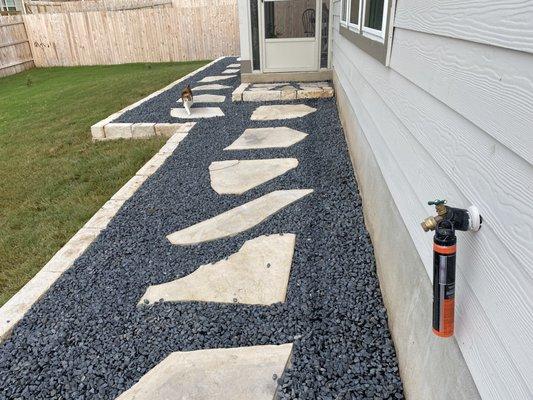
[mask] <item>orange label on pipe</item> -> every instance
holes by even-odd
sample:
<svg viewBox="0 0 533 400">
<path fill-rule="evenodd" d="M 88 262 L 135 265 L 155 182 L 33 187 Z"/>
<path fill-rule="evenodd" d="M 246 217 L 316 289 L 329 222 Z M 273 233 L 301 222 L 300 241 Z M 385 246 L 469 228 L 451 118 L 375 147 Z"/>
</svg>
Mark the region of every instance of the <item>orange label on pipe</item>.
<svg viewBox="0 0 533 400">
<path fill-rule="evenodd" d="M 442 301 L 441 318 L 440 331 L 433 330 L 436 335 L 440 337 L 451 337 L 454 333 L 454 299 L 444 299 L 443 303 Z"/>
<path fill-rule="evenodd" d="M 433 246 L 434 251 L 440 254 L 452 254 L 456 253 L 456 245 L 450 246 L 441 246 L 434 243 Z"/>
</svg>

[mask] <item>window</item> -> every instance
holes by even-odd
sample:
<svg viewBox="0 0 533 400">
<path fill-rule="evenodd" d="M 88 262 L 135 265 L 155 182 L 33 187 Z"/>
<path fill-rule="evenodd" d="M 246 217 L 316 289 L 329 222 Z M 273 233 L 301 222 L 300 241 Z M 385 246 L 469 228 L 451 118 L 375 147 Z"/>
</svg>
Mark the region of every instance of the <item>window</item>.
<svg viewBox="0 0 533 400">
<path fill-rule="evenodd" d="M 385 29 L 387 17 L 387 12 L 389 0 L 342 0 L 341 7 L 341 24 L 349 26 L 354 31 L 361 31 L 369 38 L 383 42 L 385 35 Z M 361 19 L 363 23 L 361 27 Z"/>
<path fill-rule="evenodd" d="M 354 29 L 359 30 L 360 8 L 360 0 L 350 0 L 350 6 L 349 4 L 350 9 L 349 14 L 349 24 L 350 28 Z"/>
<path fill-rule="evenodd" d="M 364 0 L 364 22 L 363 31 L 380 38 L 384 38 L 384 28 L 386 21 L 386 0 Z"/>
<path fill-rule="evenodd" d="M 341 23 L 340 32 L 342 35 L 360 48 L 385 64 L 387 59 L 388 42 L 387 38 L 389 27 L 389 15 L 392 13 L 390 9 L 392 0 L 342 0 L 340 13 L 341 15 Z"/>
<path fill-rule="evenodd" d="M 264 2 L 265 34 L 266 39 L 277 39 L 298 38 L 315 37 L 316 33 L 316 0 L 290 0 L 292 1 L 281 0 L 271 1 Z"/>
<path fill-rule="evenodd" d="M 347 8 L 348 0 L 342 0 L 341 5 L 341 24 L 347 25 Z"/>
</svg>

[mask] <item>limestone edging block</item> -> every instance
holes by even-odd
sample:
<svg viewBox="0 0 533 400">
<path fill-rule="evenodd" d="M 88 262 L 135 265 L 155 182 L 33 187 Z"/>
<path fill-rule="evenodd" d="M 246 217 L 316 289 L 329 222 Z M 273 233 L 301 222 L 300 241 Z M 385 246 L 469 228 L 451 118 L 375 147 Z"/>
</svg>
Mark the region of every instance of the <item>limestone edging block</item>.
<svg viewBox="0 0 533 400">
<path fill-rule="evenodd" d="M 234 78 L 237 76 L 235 75 L 216 75 L 214 76 L 207 76 L 197 82 L 200 83 L 210 83 L 229 79 Z"/>
<path fill-rule="evenodd" d="M 129 123 L 110 123 L 104 126 L 105 136 L 106 139 L 132 139 L 132 128 L 133 124 Z"/>
<path fill-rule="evenodd" d="M 247 90 L 242 93 L 242 100 L 247 102 L 262 101 L 274 101 L 281 100 L 281 94 L 282 94 L 280 90 L 261 90 L 255 91 Z"/>
<path fill-rule="evenodd" d="M 130 389 L 120 395 L 117 400 L 185 399 L 190 400 L 271 400 L 275 398 L 278 385 L 277 379 L 273 378 L 282 376 L 286 367 L 290 362 L 293 343 L 279 345 L 268 345 L 232 348 L 210 349 L 172 353 L 147 373 Z"/>
<path fill-rule="evenodd" d="M 193 122 L 187 122 L 185 123 L 156 123 L 154 127 L 154 132 L 156 136 L 162 136 L 170 138 L 177 133 L 186 133 L 197 123 Z"/>
<path fill-rule="evenodd" d="M 295 189 L 291 190 L 280 190 L 272 192 L 242 205 L 229 210 L 223 213 L 171 234 L 166 237 L 173 245 L 191 245 L 219 239 L 226 237 L 232 236 L 245 231 L 257 225 L 287 206 L 313 192 L 313 189 Z"/>
<path fill-rule="evenodd" d="M 298 160 L 294 158 L 281 158 L 277 159 L 237 160 L 215 161 L 209 167 L 211 186 L 218 194 L 241 194 L 257 186 L 275 178 L 298 166 Z"/>
<path fill-rule="evenodd" d="M 203 265 L 189 275 L 166 283 L 150 286 L 139 302 L 140 305 L 157 302 L 161 300 L 167 302 L 194 301 L 269 305 L 285 301 L 296 239 L 296 234 L 277 234 L 262 236 L 245 242 L 241 249 L 227 258 L 212 264 Z"/>
<path fill-rule="evenodd" d="M 244 93 L 245 89 L 250 85 L 247 83 L 242 83 L 233 91 L 232 96 L 232 101 L 237 102 L 242 101 L 243 91 Z"/>
<path fill-rule="evenodd" d="M 175 108 L 171 109 L 170 115 L 174 118 L 187 119 L 198 119 L 207 118 L 220 117 L 224 116 L 223 111 L 218 107 L 192 107 L 190 116 L 186 111 L 185 108 Z"/>
<path fill-rule="evenodd" d="M 238 138 L 229 146 L 223 150 L 245 150 L 271 148 L 282 148 L 291 146 L 299 142 L 307 137 L 306 133 L 287 127 L 270 127 L 266 128 L 247 128 L 242 135 Z"/>
<path fill-rule="evenodd" d="M 134 123 L 132 126 L 132 138 L 135 139 L 141 139 L 148 138 L 154 136 L 155 136 L 155 123 Z"/>
<path fill-rule="evenodd" d="M 296 118 L 303 117 L 307 115 L 316 111 L 316 109 L 307 105 L 303 104 L 287 104 L 283 105 L 267 105 L 258 107 L 253 113 L 250 119 L 256 121 L 275 120 L 290 119 Z"/>
</svg>

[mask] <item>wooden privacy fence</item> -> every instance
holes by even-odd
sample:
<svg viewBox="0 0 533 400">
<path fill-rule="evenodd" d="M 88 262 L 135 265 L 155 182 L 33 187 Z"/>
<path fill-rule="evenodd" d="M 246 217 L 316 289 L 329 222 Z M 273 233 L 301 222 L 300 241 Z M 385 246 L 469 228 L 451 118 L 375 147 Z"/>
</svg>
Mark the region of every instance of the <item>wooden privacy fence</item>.
<svg viewBox="0 0 533 400">
<path fill-rule="evenodd" d="M 50 1 L 30 0 L 25 2 L 26 9 L 28 14 L 51 13 L 62 13 L 106 10 L 122 10 L 135 9 L 172 7 L 172 0 L 100 0 Z"/>
<path fill-rule="evenodd" d="M 21 16 L 4 16 L 0 18 L 0 77 L 11 75 L 33 67 L 34 65 L 31 50 L 23 20 Z"/>
<path fill-rule="evenodd" d="M 24 18 L 36 67 L 132 63 L 133 62 L 157 62 L 211 59 L 226 55 L 235 55 L 239 53 L 239 32 L 237 6 L 236 1 L 214 1 L 207 5 L 200 0 L 197 6 L 119 11 L 101 11 L 78 13 L 25 15 Z"/>
</svg>

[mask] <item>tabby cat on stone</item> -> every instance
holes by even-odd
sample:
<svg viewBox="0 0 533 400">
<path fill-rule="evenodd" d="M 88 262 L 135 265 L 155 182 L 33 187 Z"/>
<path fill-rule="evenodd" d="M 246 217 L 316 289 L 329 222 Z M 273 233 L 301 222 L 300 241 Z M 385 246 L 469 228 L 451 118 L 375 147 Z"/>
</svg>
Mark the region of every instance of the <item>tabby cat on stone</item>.
<svg viewBox="0 0 533 400">
<path fill-rule="evenodd" d="M 182 92 L 181 98 L 184 106 L 189 116 L 191 114 L 190 110 L 193 104 L 193 94 L 189 84 Z"/>
</svg>

